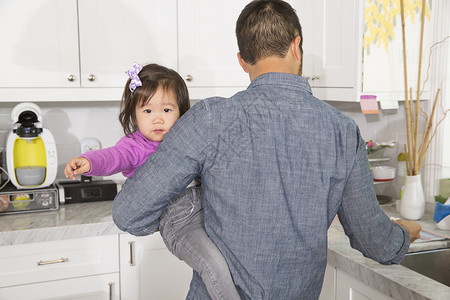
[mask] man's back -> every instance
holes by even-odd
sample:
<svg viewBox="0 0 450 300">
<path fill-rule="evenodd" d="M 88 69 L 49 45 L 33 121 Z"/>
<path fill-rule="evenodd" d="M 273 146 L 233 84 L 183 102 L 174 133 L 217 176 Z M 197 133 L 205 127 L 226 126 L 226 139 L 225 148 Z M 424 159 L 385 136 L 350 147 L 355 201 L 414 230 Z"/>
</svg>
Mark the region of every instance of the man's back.
<svg viewBox="0 0 450 300">
<path fill-rule="evenodd" d="M 229 99 L 215 98 L 206 100 L 198 105 L 204 105 L 210 122 L 204 126 L 208 133 L 208 145 L 202 171 L 202 182 L 205 195 L 204 208 L 206 230 L 226 258 L 236 284 L 246 299 L 314 299 L 318 297 L 326 263 L 327 241 L 327 230 L 340 207 L 349 177 L 360 190 L 356 192 L 361 203 L 347 204 L 349 208 L 362 209 L 378 218 L 383 218 L 371 187 L 371 178 L 364 145 L 356 125 L 352 120 L 311 95 L 310 87 L 305 79 L 296 75 L 281 73 L 268 73 L 257 77 L 246 90 Z M 357 160 L 365 160 L 356 180 L 350 176 L 355 165 L 361 165 Z M 352 220 L 357 235 L 360 226 L 368 220 Z M 361 233 L 368 233 L 369 229 L 361 227 Z"/>
</svg>

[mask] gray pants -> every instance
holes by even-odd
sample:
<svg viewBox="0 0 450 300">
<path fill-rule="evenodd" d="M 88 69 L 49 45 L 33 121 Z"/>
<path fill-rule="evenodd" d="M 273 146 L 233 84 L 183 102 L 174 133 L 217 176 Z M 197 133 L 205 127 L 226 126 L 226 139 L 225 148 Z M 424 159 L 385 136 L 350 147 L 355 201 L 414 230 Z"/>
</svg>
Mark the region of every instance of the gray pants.
<svg viewBox="0 0 450 300">
<path fill-rule="evenodd" d="M 220 251 L 206 233 L 204 225 L 202 205 L 203 197 L 201 186 L 195 186 L 186 189 L 173 199 L 172 199 L 167 208 L 161 216 L 159 229 L 162 237 L 167 247 L 175 256 L 184 261 L 193 269 L 200 274 L 212 299 L 231 299 L 236 300 L 240 298 L 235 287 L 227 264 Z"/>
</svg>

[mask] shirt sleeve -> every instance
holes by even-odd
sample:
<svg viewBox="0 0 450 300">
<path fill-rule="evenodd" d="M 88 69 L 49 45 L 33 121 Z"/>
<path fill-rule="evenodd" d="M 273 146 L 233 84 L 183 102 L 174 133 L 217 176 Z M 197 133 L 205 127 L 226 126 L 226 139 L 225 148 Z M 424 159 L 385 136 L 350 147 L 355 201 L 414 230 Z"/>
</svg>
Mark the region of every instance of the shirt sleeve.
<svg viewBox="0 0 450 300">
<path fill-rule="evenodd" d="M 360 251 L 365 256 L 384 264 L 400 263 L 409 248 L 410 241 L 408 232 L 400 226 L 392 222 L 389 218 L 382 210 L 377 200 L 373 186 L 373 179 L 371 173 L 364 141 L 361 137 L 358 129 L 356 126 L 357 144 L 354 164 L 351 169 L 344 191 L 342 202 L 338 212 L 339 219 L 350 241 L 352 247 Z"/>
<path fill-rule="evenodd" d="M 159 144 L 157 151 L 142 165 L 137 168 L 132 178 L 127 179 L 122 189 L 115 198 L 112 209 L 114 221 L 118 228 L 137 236 L 148 235 L 154 232 L 159 227 L 159 218 L 170 200 L 180 192 L 200 173 L 202 164 L 205 158 L 204 151 L 208 143 L 208 113 L 202 101 L 195 105 L 179 119 L 165 136 L 163 142 Z"/>
<path fill-rule="evenodd" d="M 125 174 L 132 174 L 136 167 L 144 162 L 147 158 L 150 152 L 143 151 L 143 146 L 133 145 L 138 142 L 128 137 L 124 137 L 119 140 L 115 146 L 87 152 L 81 155 L 90 161 L 91 167 L 89 172 L 84 174 L 88 176 L 107 176 L 122 172 Z"/>
</svg>

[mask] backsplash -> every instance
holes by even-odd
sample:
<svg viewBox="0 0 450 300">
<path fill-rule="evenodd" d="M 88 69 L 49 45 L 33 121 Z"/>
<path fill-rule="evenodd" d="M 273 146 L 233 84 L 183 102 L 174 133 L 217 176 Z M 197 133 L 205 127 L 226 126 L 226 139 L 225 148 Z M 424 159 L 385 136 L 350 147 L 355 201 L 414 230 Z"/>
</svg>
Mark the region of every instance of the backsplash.
<svg viewBox="0 0 450 300">
<path fill-rule="evenodd" d="M 95 137 L 100 140 L 102 147 L 108 147 L 114 145 L 123 134 L 121 125 L 118 120 L 119 106 L 119 102 L 83 102 L 79 103 L 72 102 L 68 103 L 35 103 L 40 107 L 42 114 L 43 127 L 48 129 L 53 135 L 57 145 L 58 165 L 57 179 L 61 179 L 65 178 L 63 171 L 65 165 L 69 159 L 80 154 L 80 140 L 87 137 Z M 17 103 L 2 103 L 0 110 L 0 149 L 5 147 L 7 134 L 11 128 L 11 111 Z"/>
<path fill-rule="evenodd" d="M 118 120 L 119 102 L 103 102 L 59 103 L 47 102 L 45 103 L 35 103 L 41 108 L 43 119 L 43 127 L 48 129 L 53 135 L 57 144 L 58 162 L 58 170 L 57 179 L 64 179 L 63 168 L 69 159 L 80 154 L 80 140 L 87 137 L 95 137 L 99 139 L 103 148 L 114 145 L 123 134 L 121 126 Z M 402 146 L 406 140 L 404 114 L 404 108 L 401 104 L 398 110 L 381 111 L 379 115 L 362 115 L 359 103 L 349 102 L 330 102 L 328 103 L 354 119 L 359 126 L 364 139 L 380 142 L 392 140 L 399 141 Z M 2 103 L 0 110 L 0 148 L 4 148 L 7 134 L 11 127 L 10 112 L 17 103 Z M 391 163 L 396 165 L 397 148 L 384 151 L 386 155 L 392 156 Z"/>
</svg>

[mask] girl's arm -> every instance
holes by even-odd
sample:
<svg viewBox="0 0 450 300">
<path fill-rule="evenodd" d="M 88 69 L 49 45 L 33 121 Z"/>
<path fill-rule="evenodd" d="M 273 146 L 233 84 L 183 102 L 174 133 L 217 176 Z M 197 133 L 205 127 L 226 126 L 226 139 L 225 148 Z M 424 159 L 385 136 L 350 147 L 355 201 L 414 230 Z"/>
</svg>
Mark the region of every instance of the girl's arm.
<svg viewBox="0 0 450 300">
<path fill-rule="evenodd" d="M 140 165 L 144 163 L 150 154 L 156 151 L 158 143 L 146 140 L 140 133 L 135 133 L 130 137 L 122 137 L 115 146 L 107 148 L 91 151 L 83 154 L 77 158 L 83 160 L 84 163 L 89 164 L 89 167 L 79 169 L 74 175 L 83 174 L 89 176 L 107 176 L 122 172 L 125 177 L 132 177 L 136 168 Z M 65 167 L 71 168 L 69 165 Z"/>
<path fill-rule="evenodd" d="M 122 172 L 125 175 L 130 173 L 132 174 L 136 168 L 145 161 L 150 153 L 135 143 L 133 143 L 133 138 L 123 138 L 114 146 L 102 149 L 91 151 L 80 155 L 88 160 L 89 160 L 91 167 L 89 171 L 84 174 L 88 176 L 107 176 Z"/>
</svg>

